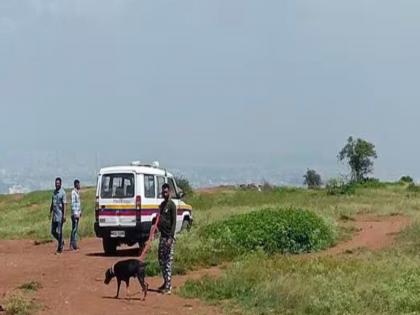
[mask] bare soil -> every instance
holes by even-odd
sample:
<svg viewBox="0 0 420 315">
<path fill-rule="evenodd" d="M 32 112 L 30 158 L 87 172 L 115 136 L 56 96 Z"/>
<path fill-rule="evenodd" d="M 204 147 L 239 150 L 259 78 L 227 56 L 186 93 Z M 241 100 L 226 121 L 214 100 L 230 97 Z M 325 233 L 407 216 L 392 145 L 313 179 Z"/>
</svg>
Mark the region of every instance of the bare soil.
<svg viewBox="0 0 420 315">
<path fill-rule="evenodd" d="M 162 295 L 153 290 L 160 286 L 162 282 L 160 277 L 146 278 L 150 288 L 146 301 L 142 301 L 139 294 L 127 298 L 124 283 L 120 292 L 120 299 L 114 299 L 116 292 L 116 283 L 114 279 L 108 286 L 103 283 L 105 270 L 124 257 L 136 257 L 138 252 L 136 249 L 123 249 L 119 251 L 119 257 L 106 257 L 102 255 L 101 241 L 97 239 L 83 239 L 80 244 L 81 250 L 77 252 L 71 251 L 65 251 L 59 256 L 54 255 L 55 243 L 46 244 L 35 246 L 33 241 L 26 240 L 0 241 L 0 301 L 19 286 L 30 281 L 38 281 L 42 286 L 35 295 L 37 300 L 43 306 L 38 314 L 128 314 L 218 314 L 222 312 L 214 307 L 206 305 L 197 300 L 184 299 L 174 294 L 170 295 Z M 197 279 L 207 274 L 212 275 L 217 275 L 219 271 L 218 267 L 189 273 L 188 276 L 174 276 L 173 285 L 175 289 L 180 287 L 187 279 Z M 140 292 L 140 288 L 137 280 L 133 279 L 130 282 L 130 293 Z"/>
<path fill-rule="evenodd" d="M 400 215 L 388 216 L 375 216 L 359 215 L 354 218 L 354 221 L 349 221 L 348 223 L 356 228 L 356 232 L 350 240 L 340 243 L 333 247 L 319 254 L 322 255 L 333 255 L 343 253 L 350 253 L 355 250 L 364 248 L 375 251 L 387 247 L 391 246 L 397 234 L 410 224 L 410 220 L 408 217 Z"/>
</svg>

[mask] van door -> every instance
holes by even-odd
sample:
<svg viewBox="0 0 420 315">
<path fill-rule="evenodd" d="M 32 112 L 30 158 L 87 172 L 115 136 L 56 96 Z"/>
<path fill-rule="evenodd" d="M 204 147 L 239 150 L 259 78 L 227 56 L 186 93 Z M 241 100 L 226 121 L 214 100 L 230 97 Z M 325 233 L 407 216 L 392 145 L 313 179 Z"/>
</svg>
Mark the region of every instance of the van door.
<svg viewBox="0 0 420 315">
<path fill-rule="evenodd" d="M 156 187 L 156 180 L 154 175 L 144 174 L 143 177 L 144 183 L 143 187 L 144 187 L 143 195 L 142 208 L 142 222 L 146 222 L 151 224 L 152 220 L 157 216 L 158 210 L 158 203 Z"/>
<path fill-rule="evenodd" d="M 110 173 L 101 175 L 99 202 L 99 227 L 136 226 L 135 193 L 135 173 Z"/>
</svg>

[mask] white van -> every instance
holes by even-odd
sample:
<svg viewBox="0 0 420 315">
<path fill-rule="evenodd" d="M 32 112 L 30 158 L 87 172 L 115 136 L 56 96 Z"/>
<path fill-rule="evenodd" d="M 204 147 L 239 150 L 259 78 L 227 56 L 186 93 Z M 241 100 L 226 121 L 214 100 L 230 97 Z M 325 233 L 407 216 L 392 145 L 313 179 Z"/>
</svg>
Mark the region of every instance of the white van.
<svg viewBox="0 0 420 315">
<path fill-rule="evenodd" d="M 119 166 L 102 168 L 98 175 L 96 194 L 95 221 L 94 228 L 97 237 L 102 238 L 105 254 L 115 254 L 118 245 L 125 244 L 131 246 L 138 243 L 141 249 L 149 235 L 151 227 L 155 222 L 159 211 L 159 206 L 163 200 L 161 193 L 161 187 L 165 182 L 171 186 L 172 198 L 177 207 L 177 215 L 176 232 L 189 228 L 193 222 L 192 207 L 181 200 L 183 193 L 177 186 L 174 177 L 164 169 L 160 168 L 157 162 L 147 165 L 138 162 L 134 162 L 127 166 Z"/>
</svg>

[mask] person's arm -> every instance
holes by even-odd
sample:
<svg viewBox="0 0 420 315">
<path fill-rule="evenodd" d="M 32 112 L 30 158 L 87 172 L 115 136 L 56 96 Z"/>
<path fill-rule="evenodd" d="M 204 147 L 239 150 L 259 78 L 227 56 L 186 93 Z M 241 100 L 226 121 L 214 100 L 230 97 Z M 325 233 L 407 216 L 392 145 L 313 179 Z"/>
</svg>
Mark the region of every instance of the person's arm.
<svg viewBox="0 0 420 315">
<path fill-rule="evenodd" d="M 171 229 L 171 238 L 173 239 L 175 238 L 175 234 L 177 218 L 177 211 L 176 206 L 172 201 L 171 206 L 171 224 L 172 222 Z"/>
<path fill-rule="evenodd" d="M 77 201 L 76 194 L 74 191 L 72 191 L 71 196 L 71 208 L 74 212 L 74 207 Z"/>
<path fill-rule="evenodd" d="M 66 212 L 66 195 L 64 192 L 62 202 L 62 208 L 63 222 L 67 221 L 66 220 L 65 214 Z"/>
<path fill-rule="evenodd" d="M 49 218 L 51 218 L 52 213 L 53 209 L 53 199 L 52 197 L 51 202 L 49 214 Z"/>
</svg>

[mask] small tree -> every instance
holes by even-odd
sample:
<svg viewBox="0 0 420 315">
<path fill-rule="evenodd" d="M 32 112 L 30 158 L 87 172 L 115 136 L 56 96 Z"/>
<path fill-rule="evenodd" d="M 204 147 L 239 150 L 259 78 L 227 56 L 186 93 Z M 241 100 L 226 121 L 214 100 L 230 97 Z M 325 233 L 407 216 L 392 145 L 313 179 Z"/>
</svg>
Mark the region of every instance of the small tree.
<svg viewBox="0 0 420 315">
<path fill-rule="evenodd" d="M 400 178 L 400 182 L 402 183 L 406 183 L 410 184 L 415 182 L 414 181 L 412 177 L 410 176 L 403 176 Z"/>
<path fill-rule="evenodd" d="M 303 177 L 304 177 L 304 185 L 307 185 L 309 189 L 313 189 L 318 188 L 322 185 L 321 177 L 315 170 L 309 169 L 308 169 L 306 173 Z"/>
<path fill-rule="evenodd" d="M 355 182 L 360 182 L 364 180 L 366 175 L 373 171 L 373 159 L 377 158 L 375 147 L 373 144 L 359 138 L 355 141 L 352 137 L 348 137 L 347 143 L 344 147 L 339 153 L 338 158 L 340 161 L 347 160 L 349 165 L 351 169 L 351 180 Z"/>
<path fill-rule="evenodd" d="M 178 187 L 187 195 L 192 195 L 193 191 L 188 179 L 183 176 L 176 176 L 175 179 L 176 182 Z"/>
</svg>

